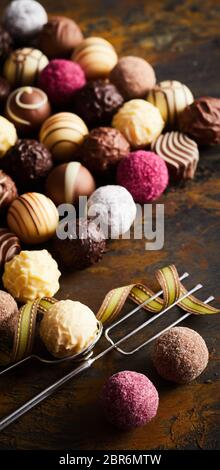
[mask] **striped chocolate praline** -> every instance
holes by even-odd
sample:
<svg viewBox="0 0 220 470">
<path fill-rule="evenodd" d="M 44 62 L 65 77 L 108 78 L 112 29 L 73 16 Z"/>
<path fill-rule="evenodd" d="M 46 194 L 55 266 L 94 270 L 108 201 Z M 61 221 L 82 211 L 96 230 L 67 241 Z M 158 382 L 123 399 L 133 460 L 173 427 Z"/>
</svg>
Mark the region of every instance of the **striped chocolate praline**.
<svg viewBox="0 0 220 470">
<path fill-rule="evenodd" d="M 0 272 L 3 270 L 5 263 L 9 261 L 16 255 L 20 253 L 21 249 L 20 241 L 18 237 L 7 229 L 5 228 L 0 228 Z"/>
<path fill-rule="evenodd" d="M 21 48 L 23 49 L 18 49 L 12 52 L 7 59 L 4 65 L 3 73 L 5 77 L 13 88 L 29 85 L 33 85 L 37 82 L 40 72 L 45 68 L 48 63 L 48 59 L 40 50 L 31 48 Z"/>
<path fill-rule="evenodd" d="M 5 211 L 17 196 L 17 189 L 15 184 L 11 177 L 6 174 L 1 170 L 0 171 L 0 214 L 4 213 Z"/>
</svg>

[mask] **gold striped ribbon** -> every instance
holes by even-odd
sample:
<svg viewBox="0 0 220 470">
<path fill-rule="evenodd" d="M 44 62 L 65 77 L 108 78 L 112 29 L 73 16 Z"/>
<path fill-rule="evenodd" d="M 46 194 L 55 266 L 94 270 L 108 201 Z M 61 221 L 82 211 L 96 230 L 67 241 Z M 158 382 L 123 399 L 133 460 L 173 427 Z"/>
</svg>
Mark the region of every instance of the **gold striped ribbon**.
<svg viewBox="0 0 220 470">
<path fill-rule="evenodd" d="M 188 292 L 181 283 L 175 266 L 171 265 L 161 269 L 156 272 L 156 277 L 163 291 L 163 296 L 157 298 L 150 302 L 151 297 L 156 294 L 145 285 L 139 283 L 117 288 L 110 291 L 106 296 L 97 314 L 97 318 L 104 323 L 111 322 L 117 318 L 121 311 L 128 297 L 137 304 L 141 304 L 149 300 L 149 302 L 143 308 L 154 314 L 159 313 L 165 308 L 171 305 L 182 296 Z M 8 351 L 5 345 L 0 345 L 0 365 L 6 365 L 12 362 L 15 362 L 31 354 L 35 335 L 37 315 L 45 313 L 57 300 L 53 298 L 38 299 L 33 302 L 29 302 L 20 309 L 19 313 L 19 317 L 15 334 L 13 351 Z M 178 306 L 185 311 L 196 315 L 213 314 L 220 313 L 220 310 L 204 303 L 191 295 L 178 303 Z"/>
</svg>

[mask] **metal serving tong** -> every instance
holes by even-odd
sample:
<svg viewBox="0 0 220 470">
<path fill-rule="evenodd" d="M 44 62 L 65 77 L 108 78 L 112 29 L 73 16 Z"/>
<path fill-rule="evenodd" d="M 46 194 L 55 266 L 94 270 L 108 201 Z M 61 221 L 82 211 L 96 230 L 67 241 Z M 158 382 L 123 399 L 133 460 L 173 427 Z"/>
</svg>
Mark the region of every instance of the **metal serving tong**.
<svg viewBox="0 0 220 470">
<path fill-rule="evenodd" d="M 29 356 L 3 370 L 0 374 L 1 376 L 23 364 L 27 361 L 34 358 L 44 363 L 51 364 L 59 364 L 63 362 L 70 361 L 81 362 L 81 364 L 73 370 L 46 388 L 41 392 L 6 417 L 0 420 L 0 431 L 1 431 L 45 399 L 68 381 L 83 371 L 91 367 L 95 362 L 103 357 L 114 349 L 125 355 L 132 355 L 139 351 L 160 336 L 166 331 L 180 323 L 192 314 L 190 313 L 186 313 L 161 331 L 141 344 L 137 347 L 129 351 L 125 351 L 119 347 L 121 344 L 136 334 L 151 323 L 158 319 L 180 302 L 203 287 L 200 283 L 193 288 L 178 299 L 171 305 L 149 319 L 117 341 L 115 342 L 110 336 L 110 331 L 129 318 L 142 308 L 164 293 L 162 290 L 158 292 L 149 299 L 144 302 L 133 309 L 127 314 L 115 322 L 105 330 L 104 336 L 111 345 L 95 356 L 93 356 L 93 350 L 96 344 L 102 335 L 103 327 L 101 322 L 97 320 L 97 334 L 93 341 L 86 349 L 79 353 L 72 356 L 57 360 L 56 359 L 52 360 L 35 355 Z M 187 272 L 178 278 L 182 280 L 189 276 Z M 215 298 L 211 296 L 203 303 L 207 304 Z"/>
</svg>

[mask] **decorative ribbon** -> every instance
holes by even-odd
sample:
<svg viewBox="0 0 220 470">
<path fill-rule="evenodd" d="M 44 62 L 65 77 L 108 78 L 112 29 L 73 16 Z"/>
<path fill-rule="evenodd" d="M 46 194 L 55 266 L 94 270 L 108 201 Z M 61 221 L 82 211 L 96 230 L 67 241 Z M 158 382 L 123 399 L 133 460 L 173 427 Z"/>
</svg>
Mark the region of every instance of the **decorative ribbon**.
<svg viewBox="0 0 220 470">
<path fill-rule="evenodd" d="M 117 318 L 128 298 L 140 305 L 144 302 L 149 301 L 143 308 L 148 311 L 155 314 L 170 306 L 187 292 L 186 288 L 182 285 L 179 279 L 178 273 L 174 265 L 172 265 L 161 269 L 156 272 L 156 278 L 163 292 L 163 298 L 159 297 L 151 301 L 151 297 L 155 295 L 153 291 L 143 284 L 139 283 L 113 289 L 106 296 L 97 314 L 97 318 L 104 323 L 111 322 Z M 8 351 L 6 347 L 0 345 L 0 365 L 6 365 L 17 361 L 31 354 L 35 335 L 37 316 L 45 313 L 57 300 L 53 298 L 43 298 L 28 303 L 20 309 L 14 340 L 14 346 L 12 351 Z M 180 301 L 177 305 L 183 310 L 196 315 L 213 314 L 220 313 L 220 310 L 204 303 L 190 294 L 188 297 Z"/>
</svg>

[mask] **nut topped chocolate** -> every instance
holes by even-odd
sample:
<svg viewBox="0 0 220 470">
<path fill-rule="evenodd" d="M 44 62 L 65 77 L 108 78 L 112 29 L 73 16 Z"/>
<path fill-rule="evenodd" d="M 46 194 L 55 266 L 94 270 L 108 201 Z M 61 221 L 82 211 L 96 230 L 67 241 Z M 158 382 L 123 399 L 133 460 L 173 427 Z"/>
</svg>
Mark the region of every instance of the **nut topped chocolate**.
<svg viewBox="0 0 220 470">
<path fill-rule="evenodd" d="M 5 211 L 17 196 L 17 189 L 15 184 L 13 180 L 6 174 L 1 170 L 0 171 L 0 214 L 4 213 Z"/>
<path fill-rule="evenodd" d="M 179 124 L 181 131 L 186 133 L 190 135 L 199 145 L 214 145 L 220 143 L 220 99 L 212 97 L 202 97 L 197 99 L 182 112 L 179 119 Z"/>
<path fill-rule="evenodd" d="M 75 47 L 79 45 L 83 38 L 83 35 L 81 31 L 79 26 L 71 19 L 67 17 L 63 16 L 51 16 L 41 31 L 39 38 L 39 48 L 47 57 L 51 59 L 56 58 L 69 58 L 71 55 Z"/>
<path fill-rule="evenodd" d="M 74 95 L 73 102 L 73 109 L 86 123 L 90 128 L 99 126 L 110 125 L 113 116 L 124 103 L 124 99 L 115 86 L 107 80 L 93 80 L 95 81 L 90 81 L 80 90 Z"/>
</svg>

